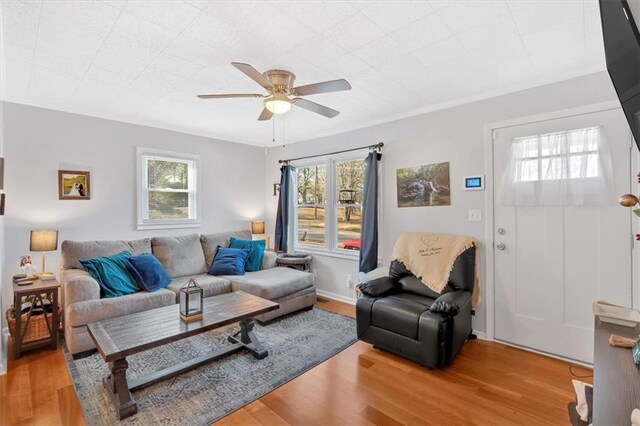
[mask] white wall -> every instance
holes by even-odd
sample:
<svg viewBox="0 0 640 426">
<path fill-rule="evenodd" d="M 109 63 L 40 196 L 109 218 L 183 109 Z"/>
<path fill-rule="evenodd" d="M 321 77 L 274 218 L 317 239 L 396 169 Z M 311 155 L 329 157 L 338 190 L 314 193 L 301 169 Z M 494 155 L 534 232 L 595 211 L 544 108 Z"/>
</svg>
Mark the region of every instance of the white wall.
<svg viewBox="0 0 640 426">
<path fill-rule="evenodd" d="M 264 152 L 261 148 L 135 125 L 21 105 L 6 103 L 3 110 L 4 118 L 5 188 L 7 195 L 5 226 L 6 239 L 4 283 L 3 313 L 9 303 L 11 295 L 11 276 L 17 272 L 17 261 L 20 255 L 29 253 L 29 230 L 45 228 L 59 229 L 59 240 L 135 239 L 158 235 L 177 235 L 241 229 L 248 229 L 251 219 L 262 217 L 264 212 Z M 136 145 L 200 155 L 199 171 L 201 227 L 188 229 L 143 231 L 136 230 Z M 91 171 L 91 201 L 58 201 L 57 174 L 59 169 L 86 170 Z M 47 269 L 58 272 L 59 252 L 47 254 Z M 35 264 L 40 266 L 40 253 L 33 253 Z"/>
<path fill-rule="evenodd" d="M 271 195 L 271 184 L 280 180 L 278 159 L 325 153 L 342 149 L 384 142 L 381 177 L 383 197 L 380 249 L 384 264 L 388 264 L 391 250 L 398 234 L 405 231 L 430 231 L 471 235 L 481 244 L 481 282 L 485 272 L 484 247 L 486 240 L 484 222 L 468 222 L 468 209 L 479 209 L 484 211 L 485 193 L 478 191 L 464 191 L 461 184 L 464 176 L 485 173 L 484 156 L 484 124 L 602 102 L 616 99 L 611 83 L 605 72 L 587 76 L 506 95 L 350 132 L 271 149 L 267 157 L 265 186 L 268 230 L 274 230 L 277 199 Z M 396 200 L 396 168 L 450 161 L 451 193 L 452 205 L 447 207 L 430 207 L 398 208 Z M 319 289 L 352 299 L 356 294 L 346 286 L 346 274 L 357 274 L 358 262 L 316 255 L 313 262 Z M 478 309 L 474 322 L 474 330 L 486 331 L 486 314 L 484 305 Z"/>
<path fill-rule="evenodd" d="M 485 124 L 612 100 L 616 98 L 606 73 L 592 75 L 337 135 L 271 149 L 266 157 L 260 148 L 140 126 L 14 104 L 3 104 L 5 173 L 7 200 L 4 236 L 6 249 L 0 260 L 5 262 L 2 313 L 11 301 L 10 280 L 19 256 L 28 253 L 29 230 L 41 228 L 52 228 L 60 230 L 60 240 L 131 239 L 157 235 L 176 235 L 194 232 L 210 232 L 246 228 L 252 218 L 266 218 L 269 231 L 275 228 L 276 197 L 272 196 L 272 184 L 280 179 L 278 159 L 314 154 L 384 142 L 382 169 L 381 255 L 385 265 L 398 233 L 405 231 L 433 231 L 473 235 L 483 246 L 485 242 L 484 222 L 467 222 L 468 209 L 484 209 L 485 192 L 463 192 L 461 181 L 464 175 L 485 173 L 483 129 Z M 193 229 L 152 231 L 136 231 L 135 146 L 143 146 L 197 154 L 201 156 L 200 170 L 202 227 Z M 395 172 L 398 168 L 432 163 L 450 161 L 453 205 L 445 207 L 398 208 L 396 204 Z M 346 298 L 354 298 L 354 293 L 346 285 L 346 274 L 357 275 L 357 262 L 316 255 L 314 262 L 319 289 Z M 89 170 L 92 176 L 90 201 L 60 201 L 57 197 L 57 173 L 59 169 Z M 475 330 L 485 331 L 486 313 L 482 306 L 473 322 Z M 59 253 L 51 253 L 47 258 L 51 270 L 57 269 Z M 484 250 L 481 250 L 481 278 L 485 272 Z"/>
<path fill-rule="evenodd" d="M 7 349 L 5 329 L 6 325 L 6 321 L 3 315 L 0 315 L 0 375 L 6 373 L 7 369 Z M 3 269 L 4 233 L 4 216 L 0 216 L 0 280 L 3 280 Z M 3 106 L 0 101 L 0 157 L 3 157 L 3 145 L 4 133 Z M 4 49 L 0 49 L 0 73 L 5 73 Z M 2 26 L 3 21 L 2 16 L 2 9 L 0 6 L 0 46 L 4 45 L 3 35 L 4 33 Z M 0 281 L 0 310 L 5 304 L 2 288 L 2 281 Z M 0 91 L 5 90 L 6 83 L 0 82 Z M 0 313 L 1 314 L 5 311 L 3 309 Z"/>
<path fill-rule="evenodd" d="M 7 336 L 5 331 L 6 323 L 5 315 L 0 315 L 0 375 L 6 373 L 7 369 L 7 342 L 6 340 Z M 3 278 L 3 269 L 4 260 L 3 256 L 4 250 L 4 216 L 0 216 L 0 280 Z M 3 105 L 0 101 L 0 157 L 4 156 L 3 155 L 4 125 L 3 109 Z M 0 310 L 5 304 L 5 297 L 3 296 L 2 283 L 4 281 L 0 281 Z M 0 187 L 0 193 L 4 192 Z M 1 12 L 0 14 L 0 20 L 1 18 Z"/>
</svg>

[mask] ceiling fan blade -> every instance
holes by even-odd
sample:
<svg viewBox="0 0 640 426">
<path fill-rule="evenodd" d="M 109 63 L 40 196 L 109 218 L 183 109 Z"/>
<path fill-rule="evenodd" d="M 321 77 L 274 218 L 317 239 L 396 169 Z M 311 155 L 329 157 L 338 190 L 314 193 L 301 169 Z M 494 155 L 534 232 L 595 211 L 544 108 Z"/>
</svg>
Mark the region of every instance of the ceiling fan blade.
<svg viewBox="0 0 640 426">
<path fill-rule="evenodd" d="M 333 118 L 339 114 L 339 111 L 334 110 L 325 106 L 319 104 L 305 99 L 299 98 L 294 98 L 292 101 L 294 105 L 308 110 L 319 114 L 329 118 Z"/>
<path fill-rule="evenodd" d="M 264 121 L 272 119 L 273 113 L 266 108 L 264 108 L 262 112 L 258 118 L 258 121 Z"/>
<path fill-rule="evenodd" d="M 273 84 L 261 73 L 249 64 L 236 62 L 232 62 L 231 64 L 259 84 L 264 88 L 268 90 L 274 88 Z"/>
<path fill-rule="evenodd" d="M 197 95 L 198 98 L 203 99 L 214 99 L 235 98 L 262 98 L 266 96 L 259 94 L 206 94 L 204 95 Z"/>
<path fill-rule="evenodd" d="M 314 94 L 325 93 L 349 90 L 353 87 L 345 80 L 343 79 L 334 80 L 301 86 L 300 86 L 293 89 L 294 93 L 299 96 L 304 96 Z"/>
</svg>

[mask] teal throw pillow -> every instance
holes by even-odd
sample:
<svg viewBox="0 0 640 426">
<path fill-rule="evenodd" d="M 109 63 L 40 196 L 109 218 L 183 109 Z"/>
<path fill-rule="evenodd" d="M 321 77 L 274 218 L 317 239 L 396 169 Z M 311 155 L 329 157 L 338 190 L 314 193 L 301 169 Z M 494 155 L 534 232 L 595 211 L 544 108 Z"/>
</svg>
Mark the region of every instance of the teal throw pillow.
<svg viewBox="0 0 640 426">
<path fill-rule="evenodd" d="M 124 251 L 115 255 L 109 256 L 85 259 L 81 259 L 80 262 L 83 267 L 98 283 L 101 289 L 101 297 L 108 298 L 121 296 L 134 293 L 140 291 L 134 278 L 128 270 L 128 260 L 131 256 L 131 253 Z"/>
<path fill-rule="evenodd" d="M 229 248 L 244 249 L 249 250 L 250 254 L 245 266 L 245 270 L 248 272 L 258 271 L 262 269 L 262 263 L 266 246 L 266 240 L 247 240 L 231 237 L 230 240 Z"/>
</svg>

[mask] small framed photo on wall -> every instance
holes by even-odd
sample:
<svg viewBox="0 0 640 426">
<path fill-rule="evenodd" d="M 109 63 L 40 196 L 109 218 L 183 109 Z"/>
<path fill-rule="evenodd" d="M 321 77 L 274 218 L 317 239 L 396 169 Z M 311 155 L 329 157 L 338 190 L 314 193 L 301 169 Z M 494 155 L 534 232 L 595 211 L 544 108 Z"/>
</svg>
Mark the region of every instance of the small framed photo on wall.
<svg viewBox="0 0 640 426">
<path fill-rule="evenodd" d="M 86 171 L 79 171 L 59 170 L 58 175 L 59 197 L 60 200 L 90 200 L 90 172 Z"/>
</svg>

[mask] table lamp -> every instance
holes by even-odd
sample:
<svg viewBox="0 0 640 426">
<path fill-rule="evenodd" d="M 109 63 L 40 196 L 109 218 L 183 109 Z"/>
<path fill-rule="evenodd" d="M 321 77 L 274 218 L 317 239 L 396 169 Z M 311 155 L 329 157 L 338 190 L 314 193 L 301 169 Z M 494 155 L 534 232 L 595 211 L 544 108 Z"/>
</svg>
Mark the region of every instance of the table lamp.
<svg viewBox="0 0 640 426">
<path fill-rule="evenodd" d="M 261 235 L 265 234 L 265 222 L 263 221 L 252 221 L 251 224 L 251 230 L 252 234 L 257 235 Z"/>
<path fill-rule="evenodd" d="M 270 240 L 269 236 L 265 235 L 265 221 L 251 221 L 251 227 L 252 239 L 256 239 L 252 236 L 259 236 L 257 239 L 261 240 L 265 240 L 266 249 L 269 249 L 270 245 Z"/>
<path fill-rule="evenodd" d="M 42 271 L 36 274 L 37 276 L 48 275 L 54 275 L 51 273 L 46 271 L 46 260 L 45 253 L 48 251 L 53 251 L 57 250 L 58 242 L 58 230 L 32 230 L 30 237 L 30 252 L 42 252 Z"/>
</svg>

